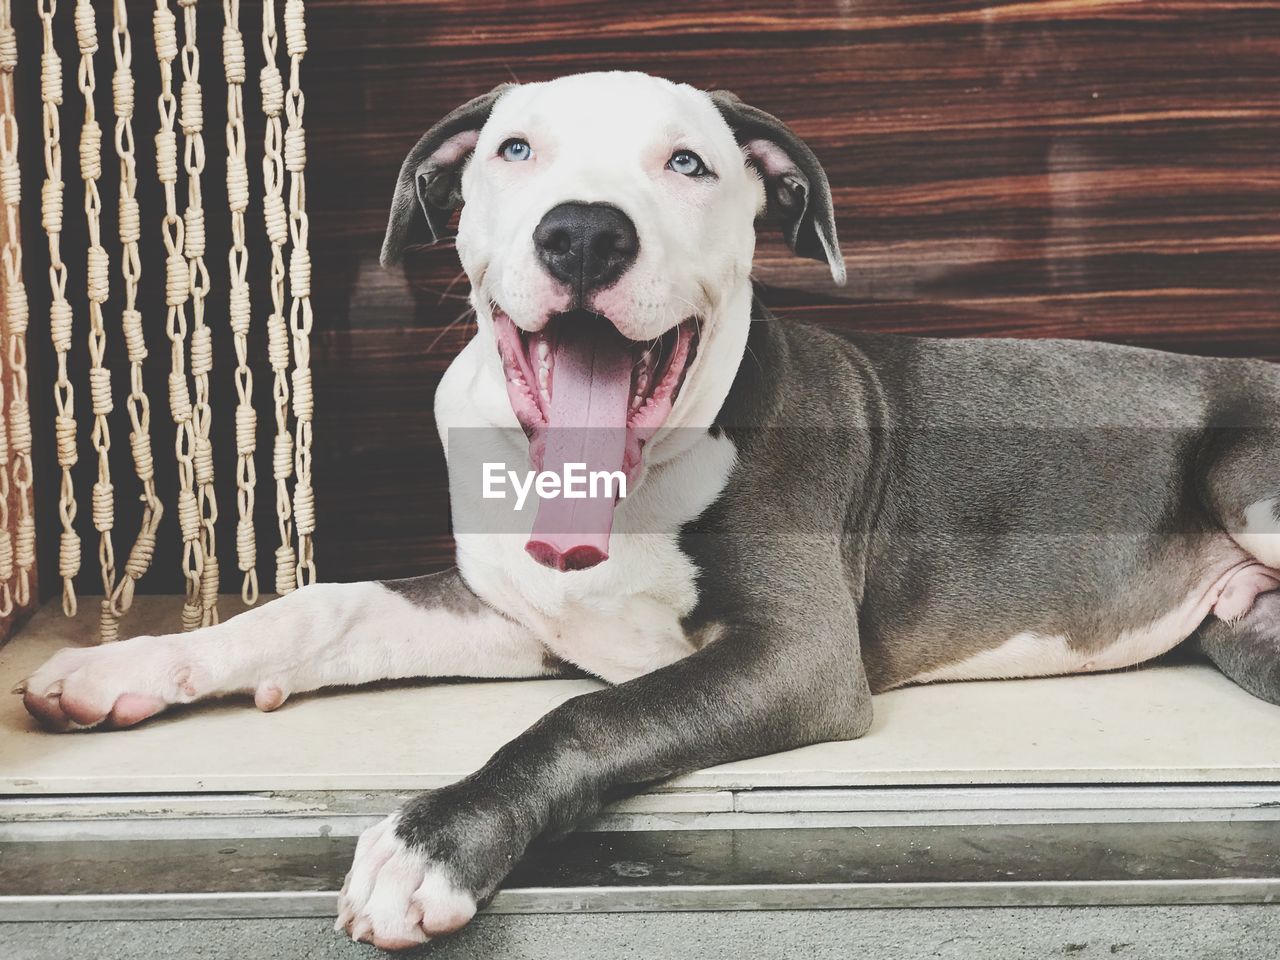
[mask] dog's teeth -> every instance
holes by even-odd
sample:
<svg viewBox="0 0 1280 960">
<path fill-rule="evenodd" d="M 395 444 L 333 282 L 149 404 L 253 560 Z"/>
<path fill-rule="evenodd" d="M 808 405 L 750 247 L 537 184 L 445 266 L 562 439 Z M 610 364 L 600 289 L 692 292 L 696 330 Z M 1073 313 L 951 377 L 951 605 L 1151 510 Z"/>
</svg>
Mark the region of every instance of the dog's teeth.
<svg viewBox="0 0 1280 960">
<path fill-rule="evenodd" d="M 549 345 L 546 340 L 540 339 L 537 342 L 536 348 L 539 359 L 545 362 L 550 358 L 550 350 Z"/>
<path fill-rule="evenodd" d="M 550 405 L 550 398 L 548 390 L 544 386 L 544 388 L 540 390 L 540 395 L 545 405 Z"/>
<path fill-rule="evenodd" d="M 549 383 L 549 369 L 545 366 L 538 368 L 537 377 L 539 385 L 545 390 Z"/>
<path fill-rule="evenodd" d="M 638 408 L 642 402 L 642 398 L 638 395 L 633 398 L 631 404 L 631 409 L 634 410 Z"/>
</svg>

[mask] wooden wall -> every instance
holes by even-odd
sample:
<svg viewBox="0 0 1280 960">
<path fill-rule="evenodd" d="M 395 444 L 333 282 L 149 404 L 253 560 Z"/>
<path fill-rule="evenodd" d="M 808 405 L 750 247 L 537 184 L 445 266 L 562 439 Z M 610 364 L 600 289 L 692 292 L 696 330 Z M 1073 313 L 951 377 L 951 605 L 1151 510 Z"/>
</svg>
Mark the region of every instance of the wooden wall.
<svg viewBox="0 0 1280 960">
<path fill-rule="evenodd" d="M 446 565 L 451 552 L 442 461 L 430 412 L 438 376 L 468 336 L 465 281 L 448 246 L 414 252 L 404 269 L 383 273 L 376 261 L 387 205 L 400 159 L 422 130 L 454 105 L 505 80 L 537 81 L 575 70 L 643 69 L 706 88 L 724 87 L 788 120 L 824 161 L 832 183 L 851 282 L 836 290 L 820 265 L 794 260 L 773 240 L 761 244 L 755 270 L 780 314 L 838 326 L 918 334 L 1088 337 L 1215 355 L 1280 357 L 1280 2 L 1048 0 L 701 0 L 697 3 L 483 0 L 308 2 L 311 45 L 304 72 L 316 315 L 318 555 L 323 578 L 406 575 Z M 230 342 L 224 315 L 226 226 L 211 225 L 212 310 L 221 372 L 216 371 L 222 544 L 233 546 Z M 159 398 L 168 361 L 160 312 L 159 198 L 147 180 L 144 282 L 155 349 L 148 372 Z M 202 0 L 210 183 L 221 183 L 220 5 Z M 139 152 L 146 181 L 156 120 L 149 3 L 130 1 L 139 83 Z M 38 27 L 22 3 L 24 165 L 31 199 L 41 170 L 35 80 Z M 47 446 L 39 467 L 44 570 L 53 563 L 55 469 Z M 176 524 L 170 516 L 149 590 L 178 590 Z M 272 498 L 264 485 L 258 494 L 263 566 L 270 564 Z M 117 488 L 131 495 L 125 418 L 117 420 Z M 38 249 L 29 244 L 28 277 L 36 310 L 48 305 Z M 260 65 L 258 4 L 245 2 L 252 77 Z M 155 419 L 157 451 L 168 450 L 172 435 L 161 403 Z M 262 293 L 265 241 L 253 234 L 254 281 Z M 60 39 L 72 65 L 69 0 L 62 0 Z M 250 151 L 260 150 L 262 124 L 250 97 Z M 119 536 L 127 548 L 137 511 L 123 508 Z M 71 179 L 78 118 L 64 123 Z M 109 26 L 103 23 L 99 73 L 110 70 Z M 269 381 L 260 361 L 256 391 L 265 400 Z M 76 114 L 74 74 L 68 73 L 68 109 Z M 38 238 L 38 219 L 31 209 L 24 234 Z M 234 589 L 234 561 L 229 549 L 223 564 Z M 217 209 L 217 187 L 206 187 L 209 209 Z M 47 377 L 33 379 L 33 389 L 48 394 Z M 34 362 L 50 359 L 42 341 Z"/>
</svg>

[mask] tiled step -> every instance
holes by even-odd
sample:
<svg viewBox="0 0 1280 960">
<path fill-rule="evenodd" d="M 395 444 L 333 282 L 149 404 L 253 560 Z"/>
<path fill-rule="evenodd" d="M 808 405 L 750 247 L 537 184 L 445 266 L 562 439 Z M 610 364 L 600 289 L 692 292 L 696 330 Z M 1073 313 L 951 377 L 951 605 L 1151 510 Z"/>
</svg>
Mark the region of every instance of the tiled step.
<svg viewBox="0 0 1280 960">
<path fill-rule="evenodd" d="M 1177 904 L 1270 903 L 1280 900 L 1280 824 L 1275 806 L 1220 807 L 1213 819 L 1108 820 L 1104 810 L 1088 822 L 955 823 L 864 826 L 852 822 L 841 826 L 763 826 L 726 829 L 590 830 L 533 849 L 486 908 L 491 913 L 637 912 Z M 323 829 L 324 835 L 149 839 L 143 820 L 111 839 L 59 840 L 12 839 L 21 831 L 0 828 L 0 921 L 172 919 L 330 916 L 354 847 L 354 837 Z M 268 819 L 256 833 L 271 833 Z"/>
</svg>

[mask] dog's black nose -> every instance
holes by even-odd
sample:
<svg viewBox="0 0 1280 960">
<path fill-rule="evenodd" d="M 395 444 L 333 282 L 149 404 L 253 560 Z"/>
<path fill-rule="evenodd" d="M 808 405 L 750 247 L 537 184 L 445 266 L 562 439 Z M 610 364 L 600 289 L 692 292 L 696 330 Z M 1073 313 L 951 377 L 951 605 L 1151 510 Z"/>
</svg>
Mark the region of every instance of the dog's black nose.
<svg viewBox="0 0 1280 960">
<path fill-rule="evenodd" d="M 539 259 L 552 276 L 571 286 L 580 295 L 609 285 L 624 273 L 635 261 L 639 246 L 638 236 L 630 218 L 615 206 L 602 203 L 567 202 L 550 209 L 534 230 L 533 239 Z"/>
</svg>

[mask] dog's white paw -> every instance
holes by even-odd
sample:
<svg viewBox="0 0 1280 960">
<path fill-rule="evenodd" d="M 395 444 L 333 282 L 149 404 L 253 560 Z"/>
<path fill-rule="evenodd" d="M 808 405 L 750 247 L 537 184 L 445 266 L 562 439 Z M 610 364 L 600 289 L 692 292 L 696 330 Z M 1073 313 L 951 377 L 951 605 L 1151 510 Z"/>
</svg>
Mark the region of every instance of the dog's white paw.
<svg viewBox="0 0 1280 960">
<path fill-rule="evenodd" d="M 56 731 L 83 730 L 101 726 L 115 728 L 131 726 L 163 710 L 172 703 L 188 702 L 196 697 L 190 666 L 181 662 L 178 645 L 169 637 L 140 637 L 111 644 L 85 648 L 64 648 L 56 653 L 13 691 L 22 694 L 26 709 L 46 728 Z"/>
<path fill-rule="evenodd" d="M 352 865 L 339 896 L 336 930 L 345 930 L 354 940 L 367 942 L 386 950 L 404 949 L 424 943 L 432 937 L 455 932 L 469 922 L 476 912 L 476 900 L 452 881 L 447 868 L 407 846 L 394 832 L 398 814 L 393 814 L 364 832 L 359 838 Z"/>
</svg>

